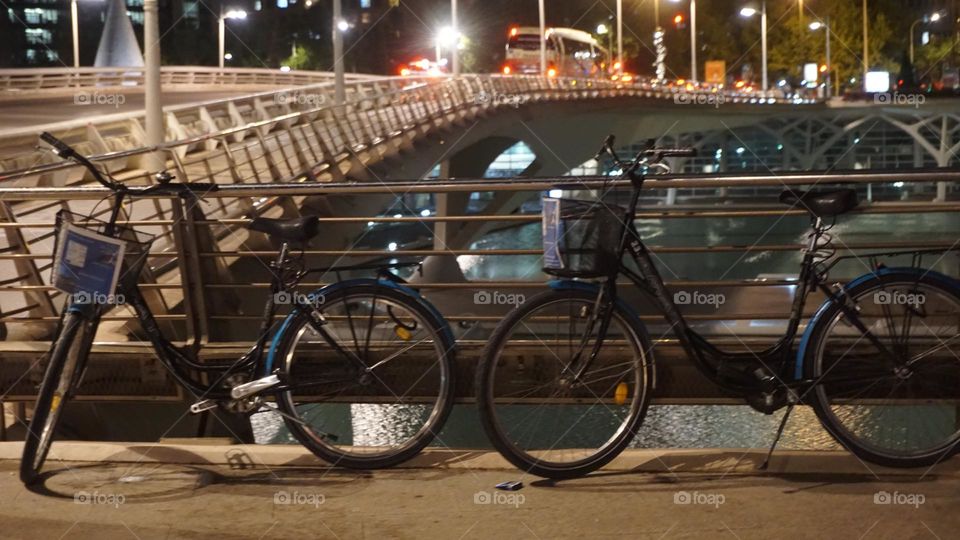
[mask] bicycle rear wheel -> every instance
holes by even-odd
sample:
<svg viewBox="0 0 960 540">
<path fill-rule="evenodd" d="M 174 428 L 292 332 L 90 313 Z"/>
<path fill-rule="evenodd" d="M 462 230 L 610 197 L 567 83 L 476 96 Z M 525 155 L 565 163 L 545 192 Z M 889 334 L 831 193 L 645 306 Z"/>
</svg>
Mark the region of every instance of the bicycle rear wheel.
<svg viewBox="0 0 960 540">
<path fill-rule="evenodd" d="M 559 479 L 581 476 L 599 468 L 612 460 L 630 443 L 645 415 L 653 389 L 654 367 L 650 342 L 643 327 L 618 304 L 614 307 L 609 326 L 597 356 L 579 378 L 572 377 L 568 368 L 576 357 L 590 356 L 599 334 L 597 294 L 578 290 L 556 290 L 538 295 L 516 309 L 498 326 L 484 350 L 477 372 L 476 391 L 481 421 L 492 443 L 505 458 L 522 470 L 540 476 Z"/>
<path fill-rule="evenodd" d="M 85 333 L 90 330 L 83 328 L 88 321 L 77 313 L 66 313 L 61 330 L 54 339 L 47 368 L 40 387 L 33 414 L 28 426 L 20 467 L 20 478 L 23 483 L 30 484 L 36 480 L 49 452 L 54 435 L 66 403 L 71 396 L 76 375 L 81 367 L 87 351 Z"/>
<path fill-rule="evenodd" d="M 864 460 L 886 466 L 907 467 L 931 466 L 955 452 L 960 441 L 960 292 L 955 284 L 937 276 L 907 272 L 890 272 L 849 289 L 847 304 L 855 309 L 856 317 L 852 317 L 835 304 L 827 308 L 814 327 L 805 363 L 807 377 L 818 381 L 809 400 L 825 428 L 846 448 Z M 869 335 L 856 328 L 855 318 L 869 331 Z"/>
<path fill-rule="evenodd" d="M 452 337 L 444 322 L 422 300 L 395 288 L 372 282 L 337 289 L 324 297 L 315 312 L 324 319 L 319 331 L 311 322 L 311 314 L 302 313 L 295 317 L 281 338 L 279 365 L 293 388 L 278 395 L 278 406 L 286 415 L 285 422 L 295 437 L 318 456 L 335 465 L 363 469 L 389 467 L 412 458 L 431 442 L 442 427 L 453 405 L 455 348 Z"/>
</svg>

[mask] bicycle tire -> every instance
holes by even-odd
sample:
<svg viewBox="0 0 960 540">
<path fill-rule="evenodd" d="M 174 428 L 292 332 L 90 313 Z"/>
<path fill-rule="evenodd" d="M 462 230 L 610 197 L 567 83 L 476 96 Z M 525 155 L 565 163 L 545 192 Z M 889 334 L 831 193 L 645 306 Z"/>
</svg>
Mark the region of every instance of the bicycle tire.
<svg viewBox="0 0 960 540">
<path fill-rule="evenodd" d="M 501 356 L 514 328 L 523 323 L 526 317 L 559 302 L 573 300 L 591 306 L 597 299 L 597 292 L 567 289 L 549 291 L 539 294 L 512 311 L 497 327 L 484 349 L 477 370 L 475 391 L 481 423 L 491 443 L 505 459 L 524 472 L 551 479 L 565 479 L 583 476 L 604 466 L 617 457 L 632 441 L 646 414 L 654 388 L 655 370 L 651 343 L 644 326 L 620 304 L 615 304 L 613 316 L 623 325 L 629 347 L 641 357 L 630 369 L 637 382 L 628 416 L 609 439 L 591 455 L 565 463 L 541 459 L 518 447 L 504 429 L 497 413 L 497 400 L 494 396 L 496 372 Z M 567 436 L 572 429 L 572 425 L 557 440 Z M 504 405 L 504 417 L 508 414 L 506 408 L 512 405 Z M 555 446 L 549 446 L 548 451 L 554 450 Z M 612 334 L 608 331 L 608 341 Z"/>
<path fill-rule="evenodd" d="M 28 425 L 20 466 L 20 479 L 25 484 L 31 484 L 37 479 L 49 452 L 62 412 L 69 398 L 74 377 L 82 363 L 79 357 L 82 349 L 83 337 L 81 330 L 86 321 L 80 314 L 70 312 L 66 314 L 60 332 L 55 336 L 50 352 L 50 359 L 40 386 L 33 415 Z"/>
<path fill-rule="evenodd" d="M 825 310 L 815 323 L 804 362 L 805 376 L 818 382 L 809 392 L 812 396 L 808 400 L 827 432 L 845 448 L 864 461 L 895 468 L 929 467 L 947 458 L 960 448 L 960 429 L 956 428 L 956 405 L 945 407 L 955 412 L 938 409 L 937 401 L 957 402 L 960 396 L 960 367 L 952 368 L 960 347 L 948 348 L 943 366 L 936 366 L 935 359 L 925 358 L 907 373 L 896 373 L 898 368 L 883 365 L 886 360 L 874 343 L 859 345 L 861 339 L 843 351 L 844 327 L 835 332 L 844 316 L 839 304 L 834 303 Z M 936 317 L 955 320 L 960 314 L 960 289 L 954 281 L 935 274 L 921 274 L 911 271 L 892 271 L 868 279 L 851 287 L 846 294 L 854 303 L 862 323 L 882 342 L 884 322 L 893 309 L 876 303 L 879 294 L 895 294 L 905 288 L 924 294 L 924 310 L 903 308 L 904 312 L 923 313 L 925 332 L 934 332 Z M 930 425 L 939 434 L 951 431 L 950 435 L 926 447 L 910 448 L 923 440 L 917 428 Z M 843 395 L 849 383 L 843 376 L 848 373 L 858 374 L 857 369 L 863 370 L 864 381 L 874 381 L 856 394 Z M 886 324 L 894 329 L 891 336 L 902 338 L 906 353 L 914 356 L 908 345 L 910 327 L 904 326 L 899 337 L 895 325 Z M 937 412 L 951 416 L 940 424 L 931 421 Z M 873 349 L 873 353 L 852 352 L 856 346 Z M 830 364 L 830 353 L 841 350 L 841 356 Z M 951 324 L 943 331 L 956 335 L 956 324 Z M 872 396 L 884 393 L 888 403 Z M 926 374 L 927 380 L 921 383 L 917 374 Z M 922 413 L 916 418 L 905 416 L 911 412 Z M 948 419 L 952 427 L 944 428 Z M 845 361 L 844 369 L 836 369 Z"/>
<path fill-rule="evenodd" d="M 398 288 L 371 281 L 337 288 L 323 296 L 323 304 L 319 308 L 325 317 L 334 317 L 338 303 L 345 309 L 371 298 L 379 299 L 381 308 L 390 307 L 390 313 L 384 312 L 385 317 L 401 318 L 408 322 L 415 320 L 424 327 L 422 339 L 415 326 L 409 341 L 416 339 L 411 347 L 426 341 L 437 356 L 433 367 L 439 371 L 439 382 L 435 389 L 435 399 L 429 411 L 414 403 L 410 405 L 386 405 L 360 400 L 361 406 L 382 407 L 387 411 L 399 412 L 408 419 L 428 413 L 424 422 L 414 433 L 395 448 L 387 448 L 379 452 L 356 443 L 357 434 L 351 427 L 340 425 L 341 430 L 349 432 L 351 444 L 338 444 L 316 426 L 307 427 L 289 417 L 294 417 L 303 422 L 309 411 L 299 412 L 297 403 L 291 391 L 280 392 L 276 397 L 279 409 L 285 414 L 284 421 L 295 438 L 313 453 L 333 465 L 356 469 L 374 469 L 390 467 L 411 459 L 431 443 L 442 428 L 453 407 L 454 375 L 456 350 L 454 340 L 445 322 L 426 301 Z M 310 330 L 309 313 L 298 313 L 279 339 L 279 368 L 293 385 L 299 382 L 294 368 L 294 358 L 300 337 Z M 393 392 L 391 383 L 375 373 L 373 383 Z M 360 338 L 353 334 L 354 342 L 366 341 L 369 350 L 370 339 Z M 340 366 L 334 365 L 324 373 L 336 372 Z M 370 307 L 371 315 L 378 308 L 375 300 Z M 331 358 L 342 360 L 343 354 L 332 354 Z M 408 351 L 401 354 L 414 358 L 415 352 Z M 426 389 L 432 399 L 434 387 Z M 414 384 L 423 384 L 424 374 Z M 367 337 L 374 333 L 373 328 L 368 328 Z M 392 321 L 383 325 L 381 329 L 389 327 Z M 309 372 L 309 366 L 304 366 L 301 370 Z M 394 327 L 395 334 L 401 331 Z"/>
</svg>

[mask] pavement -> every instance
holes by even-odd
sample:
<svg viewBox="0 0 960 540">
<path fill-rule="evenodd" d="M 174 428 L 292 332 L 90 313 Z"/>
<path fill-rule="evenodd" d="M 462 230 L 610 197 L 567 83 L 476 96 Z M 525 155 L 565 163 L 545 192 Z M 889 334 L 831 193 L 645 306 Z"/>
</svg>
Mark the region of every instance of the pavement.
<svg viewBox="0 0 960 540">
<path fill-rule="evenodd" d="M 0 538 L 192 539 L 303 538 L 342 539 L 423 539 L 698 538 L 763 539 L 958 538 L 960 490 L 960 463 L 951 460 L 930 470 L 891 470 L 864 464 L 845 452 L 776 452 L 768 472 L 757 471 L 763 451 L 735 449 L 687 450 L 629 450 L 604 470 L 581 479 L 555 482 L 524 475 L 506 464 L 497 454 L 484 451 L 429 450 L 402 468 L 369 472 L 328 468 L 298 446 L 229 445 L 221 441 L 186 440 L 158 444 L 55 442 L 42 484 L 27 490 L 17 478 L 20 443 L 0 443 Z M 525 486 L 515 493 L 495 490 L 496 483 L 519 479 Z"/>
</svg>

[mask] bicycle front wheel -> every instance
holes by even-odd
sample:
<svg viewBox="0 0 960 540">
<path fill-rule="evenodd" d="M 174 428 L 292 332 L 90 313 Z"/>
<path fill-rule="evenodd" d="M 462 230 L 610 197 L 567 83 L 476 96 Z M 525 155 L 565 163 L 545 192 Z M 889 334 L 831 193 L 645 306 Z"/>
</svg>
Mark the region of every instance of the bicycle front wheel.
<svg viewBox="0 0 960 540">
<path fill-rule="evenodd" d="M 598 338 L 601 320 L 596 293 L 576 290 L 557 290 L 538 295 L 515 310 L 498 326 L 483 352 L 476 379 L 476 391 L 481 421 L 492 443 L 507 460 L 522 470 L 540 476 L 559 479 L 581 476 L 601 467 L 616 457 L 632 440 L 647 410 L 653 389 L 654 367 L 650 342 L 643 327 L 619 305 L 615 305 L 607 329 L 596 356 L 578 376 L 573 375 L 578 359 L 590 357 Z"/>
<path fill-rule="evenodd" d="M 20 469 L 20 478 L 23 483 L 30 484 L 36 480 L 49 452 L 52 441 L 61 416 L 67 401 L 70 397 L 75 378 L 82 364 L 87 351 L 84 345 L 86 319 L 76 313 L 65 314 L 61 330 L 54 339 L 47 368 L 39 390 L 32 417 L 29 423 L 23 450 Z"/>
<path fill-rule="evenodd" d="M 291 389 L 278 395 L 278 405 L 292 434 L 312 452 L 334 465 L 363 469 L 389 467 L 410 459 L 430 443 L 442 427 L 453 405 L 455 343 L 444 322 L 424 301 L 396 288 L 371 282 L 337 289 L 322 298 L 314 313 L 298 314 L 281 337 L 280 369 L 286 376 Z"/>
<path fill-rule="evenodd" d="M 900 467 L 931 466 L 955 452 L 960 441 L 960 290 L 952 283 L 940 277 L 910 272 L 892 272 L 865 281 L 847 291 L 847 312 L 837 303 L 827 308 L 814 327 L 805 363 L 807 377 L 816 381 L 810 401 L 825 428 L 844 446 L 862 459 L 885 466 Z"/>
</svg>

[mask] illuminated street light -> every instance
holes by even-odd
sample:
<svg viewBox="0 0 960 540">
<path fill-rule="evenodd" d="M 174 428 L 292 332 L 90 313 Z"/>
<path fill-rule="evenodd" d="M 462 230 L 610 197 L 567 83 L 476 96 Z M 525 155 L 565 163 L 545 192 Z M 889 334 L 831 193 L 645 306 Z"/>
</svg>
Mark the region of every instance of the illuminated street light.
<svg viewBox="0 0 960 540">
<path fill-rule="evenodd" d="M 605 35 L 609 33 L 609 28 L 603 23 L 599 23 L 596 29 L 596 33 L 599 35 Z"/>
<path fill-rule="evenodd" d="M 337 28 L 342 32 L 347 32 L 350 28 L 350 24 L 346 21 L 342 19 L 337 22 Z"/>
<path fill-rule="evenodd" d="M 911 24 L 909 31 L 909 39 L 910 43 L 909 52 L 911 66 L 914 62 L 914 32 L 916 25 L 922 22 L 938 22 L 942 17 L 941 12 L 936 12 L 928 16 L 926 15 L 915 21 Z"/>
<path fill-rule="evenodd" d="M 825 88 L 824 97 L 829 98 L 831 89 L 831 71 L 832 67 L 831 56 L 830 28 L 829 17 L 826 17 L 825 22 L 817 21 L 811 22 L 808 28 L 812 31 L 817 31 L 824 28 L 826 37 L 825 40 L 826 68 L 824 71 L 825 75 Z"/>
<path fill-rule="evenodd" d="M 225 22 L 227 19 L 242 20 L 247 18 L 247 11 L 236 9 L 229 10 L 224 13 L 221 7 L 221 13 L 218 22 L 218 36 L 219 66 L 222 70 L 224 68 L 225 50 Z"/>
<path fill-rule="evenodd" d="M 435 39 L 436 62 L 441 63 L 443 51 L 445 49 L 452 51 L 452 55 L 456 55 L 458 50 L 461 46 L 462 35 L 452 26 L 447 26 L 440 29 Z"/>
<path fill-rule="evenodd" d="M 696 82 L 698 81 L 697 63 L 697 47 L 696 12 L 697 14 L 696 0 L 690 0 L 690 15 L 689 15 L 691 39 L 691 81 Z M 679 3 L 683 0 L 670 0 L 674 3 Z"/>
<path fill-rule="evenodd" d="M 759 13 L 761 20 L 762 79 L 762 90 L 768 91 L 768 72 L 767 49 L 767 23 L 766 0 L 762 0 L 759 12 L 755 7 L 745 7 L 740 10 L 740 15 L 744 17 L 749 18 Z"/>
</svg>

